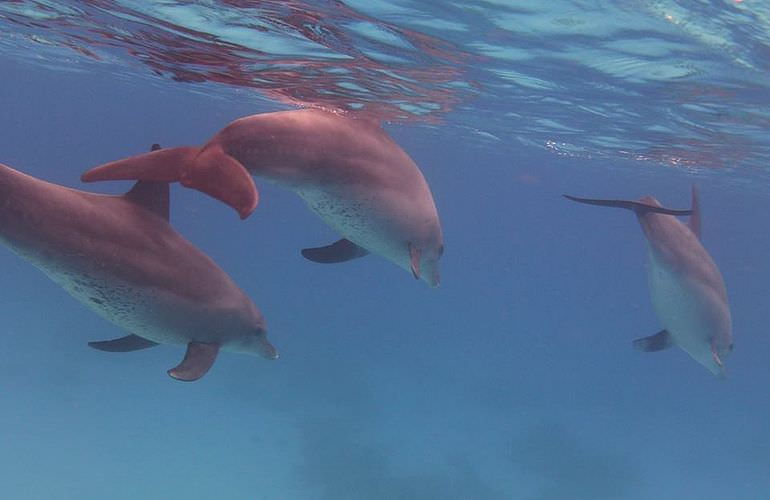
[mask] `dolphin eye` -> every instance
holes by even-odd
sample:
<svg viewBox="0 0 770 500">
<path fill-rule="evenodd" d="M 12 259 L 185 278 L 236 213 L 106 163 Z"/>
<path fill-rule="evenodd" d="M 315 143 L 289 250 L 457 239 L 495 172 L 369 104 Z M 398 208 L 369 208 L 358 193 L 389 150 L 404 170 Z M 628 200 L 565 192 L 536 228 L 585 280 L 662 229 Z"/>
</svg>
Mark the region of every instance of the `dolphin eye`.
<svg viewBox="0 0 770 500">
<path fill-rule="evenodd" d="M 444 246 L 443 244 L 439 246 L 438 251 L 438 256 L 441 257 L 443 255 L 444 251 Z"/>
</svg>

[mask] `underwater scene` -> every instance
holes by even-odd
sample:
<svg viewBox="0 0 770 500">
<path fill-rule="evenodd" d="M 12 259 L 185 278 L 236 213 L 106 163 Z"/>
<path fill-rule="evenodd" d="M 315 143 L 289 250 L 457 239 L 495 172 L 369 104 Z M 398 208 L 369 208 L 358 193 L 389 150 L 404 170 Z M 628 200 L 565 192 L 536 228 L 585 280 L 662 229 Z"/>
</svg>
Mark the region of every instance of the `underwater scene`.
<svg viewBox="0 0 770 500">
<path fill-rule="evenodd" d="M 770 500 L 770 55 L 770 3 L 765 0 L 69 0 L 0 0 L 0 405 L 0 499 L 497 500 Z"/>
</svg>

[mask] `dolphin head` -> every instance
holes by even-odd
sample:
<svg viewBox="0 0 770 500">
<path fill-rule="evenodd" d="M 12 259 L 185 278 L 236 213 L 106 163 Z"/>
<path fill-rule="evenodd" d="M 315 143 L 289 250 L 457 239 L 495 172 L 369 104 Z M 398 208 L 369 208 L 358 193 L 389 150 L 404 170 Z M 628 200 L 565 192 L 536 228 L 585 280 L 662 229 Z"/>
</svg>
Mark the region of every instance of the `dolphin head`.
<svg viewBox="0 0 770 500">
<path fill-rule="evenodd" d="M 712 357 L 711 362 L 716 371 L 712 370 L 713 374 L 724 376 L 724 360 L 732 353 L 734 346 L 730 335 L 715 337 L 712 341 Z"/>
<path fill-rule="evenodd" d="M 226 347 L 231 351 L 246 354 L 258 356 L 271 360 L 277 359 L 279 356 L 277 349 L 272 345 L 268 339 L 266 330 L 262 329 L 253 330 L 230 341 Z"/>
<path fill-rule="evenodd" d="M 271 344 L 267 337 L 267 331 L 266 322 L 260 311 L 250 300 L 246 299 L 246 307 L 238 314 L 238 318 L 230 327 L 229 340 L 225 342 L 223 346 L 229 351 L 258 356 L 268 359 L 273 360 L 279 357 L 277 349 Z"/>
<path fill-rule="evenodd" d="M 421 260 L 421 278 L 432 287 L 438 287 L 440 283 L 440 272 L 439 261 L 442 257 L 444 252 L 444 247 L 443 232 L 437 215 L 431 222 L 422 228 L 422 237 L 419 243 Z"/>
<path fill-rule="evenodd" d="M 730 335 L 725 336 L 713 337 L 710 342 L 704 339 L 696 344 L 685 344 L 681 346 L 690 356 L 714 375 L 722 378 L 725 377 L 725 367 L 724 363 L 726 359 L 733 351 L 733 345 Z"/>
<path fill-rule="evenodd" d="M 277 359 L 279 356 L 277 349 L 271 344 L 267 337 L 267 334 L 265 330 L 255 332 L 248 339 L 249 345 L 251 349 L 251 353 L 258 355 L 266 359 L 273 360 Z"/>
<path fill-rule="evenodd" d="M 278 351 L 270 342 L 267 337 L 267 331 L 266 322 L 261 313 L 252 302 L 250 318 L 251 327 L 244 338 L 245 344 L 249 354 L 257 355 L 270 360 L 276 360 L 279 356 Z"/>
<path fill-rule="evenodd" d="M 656 207 L 662 207 L 662 205 L 657 199 L 652 196 L 647 195 L 642 197 L 638 199 L 638 202 L 645 205 Z"/>
</svg>

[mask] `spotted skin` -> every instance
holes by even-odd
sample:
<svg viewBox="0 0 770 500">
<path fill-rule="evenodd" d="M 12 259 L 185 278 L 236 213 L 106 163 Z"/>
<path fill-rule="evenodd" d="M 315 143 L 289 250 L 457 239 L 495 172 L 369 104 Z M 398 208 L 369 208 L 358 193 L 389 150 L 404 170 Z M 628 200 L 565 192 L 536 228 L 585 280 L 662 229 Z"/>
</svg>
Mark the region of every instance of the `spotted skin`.
<svg viewBox="0 0 770 500">
<path fill-rule="evenodd" d="M 407 153 L 392 140 L 377 122 L 360 115 L 343 115 L 315 109 L 304 109 L 248 116 L 232 122 L 200 148 L 182 147 L 140 155 L 99 166 L 85 173 L 81 178 L 87 182 L 102 180 L 133 179 L 176 181 L 204 192 L 232 206 L 244 218 L 257 206 L 258 195 L 252 179 L 245 179 L 244 174 L 274 182 L 293 190 L 306 201 L 308 207 L 343 237 L 369 252 L 383 257 L 412 273 L 419 269 L 418 277 L 435 287 L 439 282 L 439 262 L 443 249 L 442 230 L 432 194 L 421 171 Z M 410 249 L 419 250 L 420 259 L 417 266 L 413 265 Z"/>
<path fill-rule="evenodd" d="M 195 342 L 218 345 L 222 350 L 274 357 L 278 355 L 267 340 L 264 318 L 254 304 L 216 263 L 176 232 L 169 224 L 163 211 L 168 205 L 168 184 L 141 182 L 128 194 L 121 196 L 102 195 L 80 191 L 42 181 L 0 164 L 0 242 L 39 269 L 71 295 L 96 313 L 132 334 L 156 343 L 186 345 Z"/>
</svg>

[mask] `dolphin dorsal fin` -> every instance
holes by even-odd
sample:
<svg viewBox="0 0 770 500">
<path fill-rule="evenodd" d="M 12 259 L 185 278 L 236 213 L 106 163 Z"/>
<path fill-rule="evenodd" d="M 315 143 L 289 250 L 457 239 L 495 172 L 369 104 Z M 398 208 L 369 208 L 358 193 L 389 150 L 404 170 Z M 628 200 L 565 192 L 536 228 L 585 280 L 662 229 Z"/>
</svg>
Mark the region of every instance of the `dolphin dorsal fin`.
<svg viewBox="0 0 770 500">
<path fill-rule="evenodd" d="M 152 212 L 167 221 L 169 220 L 169 185 L 167 182 L 145 181 L 139 180 L 123 197 L 142 207 Z M 151 146 L 150 151 L 153 152 L 163 148 L 157 143 Z"/>
<path fill-rule="evenodd" d="M 700 209 L 698 192 L 697 187 L 693 183 L 692 188 L 691 214 L 688 221 L 688 226 L 696 236 L 700 239 L 701 235 L 701 216 Z"/>
<path fill-rule="evenodd" d="M 169 184 L 165 182 L 149 181 L 137 181 L 130 191 L 124 195 L 125 198 L 142 207 L 152 212 L 167 221 L 169 220 Z"/>
</svg>

